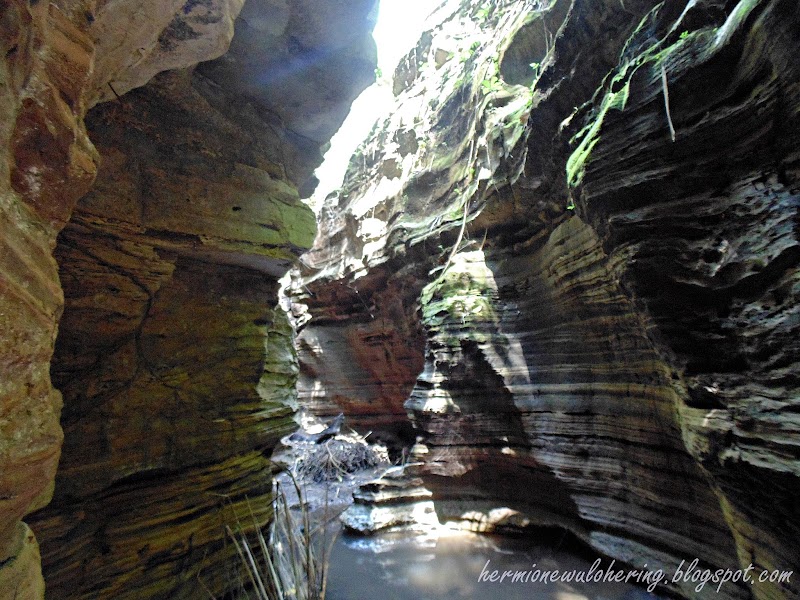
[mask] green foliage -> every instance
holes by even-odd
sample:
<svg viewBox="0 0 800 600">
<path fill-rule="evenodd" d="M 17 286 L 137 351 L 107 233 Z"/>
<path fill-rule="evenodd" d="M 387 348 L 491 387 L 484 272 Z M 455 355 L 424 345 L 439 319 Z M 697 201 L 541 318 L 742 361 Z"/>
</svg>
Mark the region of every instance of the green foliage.
<svg viewBox="0 0 800 600">
<path fill-rule="evenodd" d="M 535 82 L 539 75 L 541 71 L 541 63 L 539 62 L 534 62 L 530 63 L 530 65 L 531 70 L 532 68 L 534 81 L 531 86 L 535 85 Z"/>
<path fill-rule="evenodd" d="M 466 252 L 455 256 L 452 260 L 451 268 L 442 272 L 439 277 L 424 287 L 419 298 L 424 322 L 429 326 L 440 326 L 449 321 L 462 323 L 473 322 L 496 322 L 497 316 L 493 301 L 495 294 L 492 284 L 491 275 L 476 253 Z M 481 335 L 476 331 L 470 333 L 470 337 Z"/>
<path fill-rule="evenodd" d="M 485 93 L 494 93 L 502 90 L 503 88 L 502 84 L 497 76 L 492 76 L 491 78 L 485 79 L 481 82 L 481 87 Z"/>
<path fill-rule="evenodd" d="M 461 50 L 459 54 L 459 63 L 463 64 L 473 57 L 480 46 L 482 42 L 476 40 L 467 48 Z"/>
<path fill-rule="evenodd" d="M 384 76 L 380 67 L 376 67 L 374 71 L 375 77 L 378 80 L 382 78 Z"/>
<path fill-rule="evenodd" d="M 532 109 L 534 96 L 533 93 L 530 93 L 525 103 L 524 107 L 524 111 L 529 114 Z M 535 81 L 531 88 L 531 90 L 533 89 L 533 85 L 535 85 Z"/>
<path fill-rule="evenodd" d="M 681 39 L 682 40 L 687 38 L 689 33 L 688 30 L 685 30 L 680 34 L 679 39 Z"/>
<path fill-rule="evenodd" d="M 491 60 L 486 70 L 484 78 L 481 82 L 481 87 L 485 93 L 494 93 L 503 90 L 503 83 L 499 76 L 499 58 L 495 56 Z"/>
</svg>

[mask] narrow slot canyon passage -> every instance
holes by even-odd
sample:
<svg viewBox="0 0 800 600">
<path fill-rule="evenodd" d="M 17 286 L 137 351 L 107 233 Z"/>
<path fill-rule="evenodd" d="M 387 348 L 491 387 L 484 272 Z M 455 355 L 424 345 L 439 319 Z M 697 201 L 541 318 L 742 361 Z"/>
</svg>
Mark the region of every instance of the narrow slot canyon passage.
<svg viewBox="0 0 800 600">
<path fill-rule="evenodd" d="M 647 599 L 800 600 L 800 62 L 800 4 L 787 0 L 0 0 L 0 507 L 0 600 L 149 599 L 281 600 L 442 599 L 643 600 Z"/>
</svg>

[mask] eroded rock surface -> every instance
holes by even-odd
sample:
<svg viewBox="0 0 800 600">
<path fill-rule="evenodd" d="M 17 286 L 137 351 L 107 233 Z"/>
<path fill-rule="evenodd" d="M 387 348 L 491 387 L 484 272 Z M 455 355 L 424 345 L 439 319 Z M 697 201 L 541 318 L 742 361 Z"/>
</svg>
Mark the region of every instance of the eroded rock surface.
<svg viewBox="0 0 800 600">
<path fill-rule="evenodd" d="M 555 3 L 489 3 L 451 8 L 420 41 L 395 72 L 396 105 L 352 159 L 344 186 L 321 210 L 319 234 L 294 290 L 312 318 L 300 333 L 300 396 L 322 411 L 361 414 L 365 428 L 380 427 L 407 409 L 421 439 L 414 452 L 441 517 L 471 519 L 501 505 L 537 523 L 567 527 L 599 552 L 639 567 L 646 563 L 673 573 L 681 560 L 697 558 L 710 568 L 796 569 L 798 532 L 797 323 L 798 171 L 797 66 L 790 58 L 797 46 L 798 7 L 789 1 L 589 2 L 563 0 Z M 800 592 L 795 577 L 788 582 L 725 586 L 698 594 L 690 583 L 672 587 L 684 597 L 795 598 Z M 407 364 L 390 398 L 366 365 Z M 399 345 L 390 334 L 368 346 L 359 332 L 384 320 L 409 337 Z M 390 287 L 403 291 L 390 300 L 383 292 Z M 425 365 L 412 381 L 410 365 Z"/>
<path fill-rule="evenodd" d="M 797 547 L 800 481 L 800 420 L 798 416 L 798 288 L 800 260 L 798 174 L 800 124 L 796 92 L 800 75 L 792 50 L 798 42 L 798 5 L 790 2 L 741 2 L 727 15 L 718 14 L 707 26 L 682 34 L 700 15 L 692 9 L 659 46 L 642 52 L 641 68 L 616 76 L 627 87 L 627 102 L 621 112 L 609 110 L 607 120 L 595 116 L 595 141 L 576 184 L 575 196 L 581 214 L 599 232 L 611 261 L 621 265 L 619 280 L 653 318 L 661 344 L 672 352 L 671 362 L 682 369 L 677 406 L 685 446 L 710 477 L 736 542 L 740 560 L 759 569 L 786 569 L 800 563 Z M 757 585 L 757 597 L 796 596 L 800 591 L 796 580 L 790 586 Z M 651 142 L 663 128 L 666 85 L 675 142 Z M 652 84 L 661 75 L 661 90 Z"/>
<path fill-rule="evenodd" d="M 0 290 L 0 522 L 0 596 L 12 598 L 16 590 L 40 598 L 43 588 L 35 540 L 19 519 L 49 502 L 62 439 L 59 417 L 62 396 L 51 386 L 49 367 L 63 296 L 58 282 L 57 265 L 51 254 L 57 231 L 67 219 L 74 203 L 86 190 L 94 177 L 96 157 L 82 122 L 83 113 L 82 92 L 90 70 L 92 45 L 84 29 L 55 5 L 12 0 L 0 3 L 0 38 L 3 42 L 0 63 Z"/>
<path fill-rule="evenodd" d="M 53 495 L 55 468 L 62 454 L 53 504 L 28 519 L 39 538 L 50 598 L 197 598 L 207 588 L 220 595 L 238 580 L 230 570 L 231 547 L 225 544 L 223 524 L 249 513 L 248 496 L 258 524 L 268 521 L 272 465 L 267 456 L 279 437 L 289 431 L 297 370 L 288 322 L 276 305 L 277 279 L 314 239 L 314 218 L 297 193 L 321 159 L 320 149 L 341 121 L 351 101 L 373 77 L 372 3 L 249 1 L 242 1 L 136 2 L 11 2 L 0 7 L 3 48 L 0 94 L 2 149 L 0 192 L 0 363 L 2 367 L 0 433 L 0 597 L 37 598 L 43 591 L 37 543 L 20 518 L 45 506 Z M 327 57 L 322 63 L 294 62 L 289 73 L 280 71 L 301 39 L 304 51 Z M 259 94 L 277 76 L 284 93 Z M 293 126 L 315 117 L 314 132 Z M 96 186 L 86 195 L 100 163 Z"/>
</svg>

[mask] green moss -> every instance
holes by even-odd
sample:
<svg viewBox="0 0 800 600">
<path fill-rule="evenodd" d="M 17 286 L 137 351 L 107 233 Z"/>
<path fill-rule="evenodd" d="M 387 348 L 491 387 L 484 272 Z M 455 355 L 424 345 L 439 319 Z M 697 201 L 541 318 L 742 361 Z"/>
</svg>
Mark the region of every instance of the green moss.
<svg viewBox="0 0 800 600">
<path fill-rule="evenodd" d="M 581 182 L 585 172 L 585 166 L 595 146 L 600 140 L 600 134 L 604 119 L 610 110 L 624 110 L 628 102 L 630 93 L 630 82 L 637 69 L 647 63 L 654 63 L 659 69 L 661 63 L 673 51 L 675 46 L 690 42 L 691 34 L 687 32 L 685 36 L 682 33 L 676 45 L 662 49 L 660 43 L 655 44 L 633 59 L 626 62 L 612 79 L 594 119 L 575 136 L 572 141 L 581 140 L 577 147 L 567 160 L 566 169 L 568 187 L 577 187 Z M 625 44 L 626 49 L 633 43 L 656 15 L 658 6 L 643 17 Z M 575 208 L 573 203 L 569 208 Z"/>
<path fill-rule="evenodd" d="M 440 327 L 447 322 L 465 323 L 496 323 L 497 316 L 493 303 L 496 293 L 496 289 L 491 271 L 485 265 L 481 251 L 459 253 L 454 257 L 447 271 L 423 288 L 420 298 L 423 320 L 428 327 Z M 473 332 L 471 327 L 470 338 Z"/>
<path fill-rule="evenodd" d="M 629 98 L 630 88 L 630 78 L 623 72 L 614 78 L 612 82 L 612 89 L 615 82 L 625 81 L 620 90 L 606 94 L 597 115 L 593 121 L 576 136 L 582 139 L 575 151 L 569 157 L 566 164 L 567 182 L 570 187 L 575 187 L 579 185 L 585 172 L 585 165 L 593 149 L 600 139 L 600 131 L 605 117 L 610 110 L 624 110 Z"/>
<path fill-rule="evenodd" d="M 660 73 L 662 66 L 669 56 L 686 46 L 701 47 L 706 46 L 714 33 L 710 28 L 694 31 L 685 31 L 678 35 L 676 41 L 671 45 L 663 47 L 661 42 L 655 43 L 636 57 L 625 63 L 610 83 L 594 119 L 573 138 L 573 142 L 580 139 L 580 143 L 567 160 L 566 169 L 567 182 L 570 187 L 575 187 L 581 184 L 587 162 L 596 144 L 600 141 L 601 129 L 605 118 L 611 110 L 624 110 L 629 100 L 631 79 L 639 68 L 648 65 L 652 67 L 654 73 Z M 759 0 L 742 0 L 726 24 L 726 28 L 735 28 L 737 23 L 744 19 Z M 643 19 L 627 43 L 631 43 L 642 28 L 646 26 L 652 15 L 648 15 Z M 717 39 L 724 33 L 720 30 Z"/>
<path fill-rule="evenodd" d="M 280 216 L 280 224 L 284 229 L 286 233 L 286 241 L 294 247 L 303 248 L 310 248 L 313 244 L 314 238 L 316 234 L 316 219 L 312 210 L 307 206 L 298 201 L 293 204 L 289 204 L 279 203 L 278 208 Z"/>
</svg>

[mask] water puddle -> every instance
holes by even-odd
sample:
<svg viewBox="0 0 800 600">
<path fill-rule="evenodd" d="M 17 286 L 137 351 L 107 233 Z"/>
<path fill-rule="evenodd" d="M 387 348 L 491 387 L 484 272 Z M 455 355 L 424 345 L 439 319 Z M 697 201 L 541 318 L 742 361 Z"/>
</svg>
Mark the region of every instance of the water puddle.
<svg viewBox="0 0 800 600">
<path fill-rule="evenodd" d="M 433 537 L 415 536 L 408 534 L 387 534 L 368 537 L 339 536 L 330 557 L 326 600 L 446 600 L 469 599 L 494 600 L 653 600 L 661 597 L 630 584 L 609 582 L 569 583 L 559 581 L 533 582 L 534 569 L 590 572 L 595 558 L 580 551 L 572 551 L 556 540 L 546 544 L 532 545 L 529 540 L 452 531 Z M 487 575 L 496 570 L 500 573 L 506 570 L 531 572 L 528 581 L 490 581 Z M 610 560 L 604 559 L 601 568 L 608 568 Z"/>
</svg>

